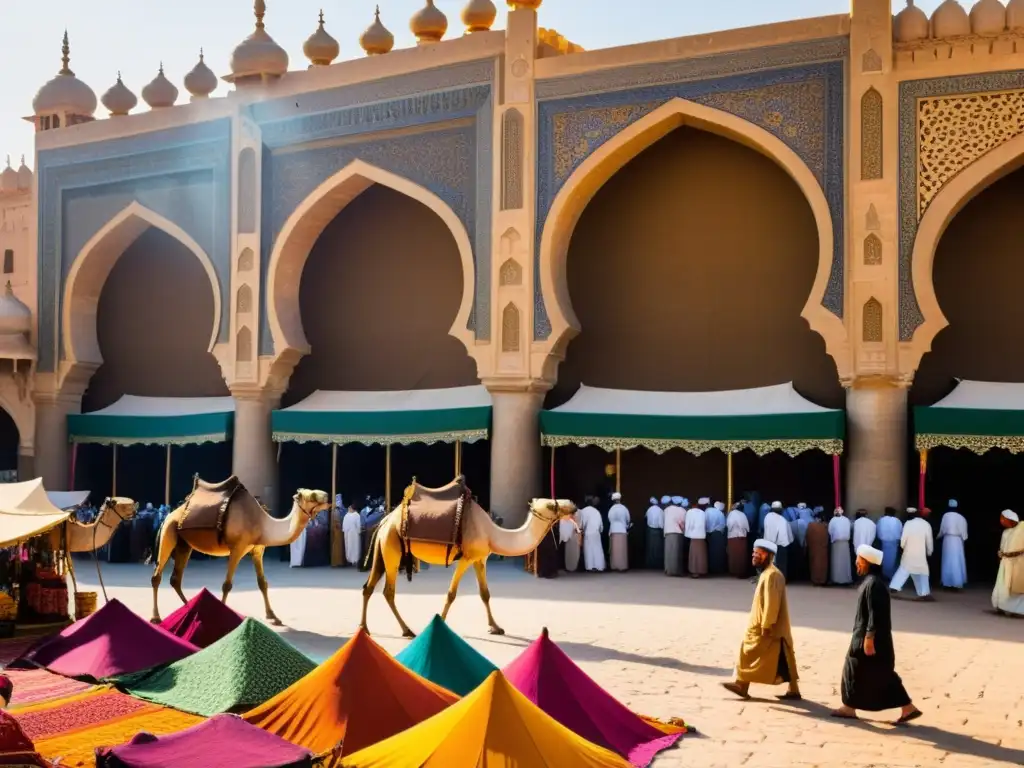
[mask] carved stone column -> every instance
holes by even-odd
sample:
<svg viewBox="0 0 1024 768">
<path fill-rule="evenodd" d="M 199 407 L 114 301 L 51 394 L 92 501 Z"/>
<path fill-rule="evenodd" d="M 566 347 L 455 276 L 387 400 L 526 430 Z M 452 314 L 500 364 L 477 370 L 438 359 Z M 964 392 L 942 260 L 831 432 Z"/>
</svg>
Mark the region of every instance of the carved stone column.
<svg viewBox="0 0 1024 768">
<path fill-rule="evenodd" d="M 908 446 L 907 441 L 907 385 L 903 381 L 886 377 L 856 379 L 847 390 L 847 417 L 846 502 L 849 510 L 864 508 L 874 512 L 889 506 L 904 507 L 906 503 Z"/>
<path fill-rule="evenodd" d="M 26 480 L 33 476 L 41 476 L 45 487 L 50 490 L 64 490 L 70 488 L 70 450 L 67 415 L 81 413 L 82 392 L 76 389 L 71 391 L 43 392 L 34 393 L 36 411 L 35 434 L 35 448 L 34 475 L 18 476 Z M 19 456 L 19 472 L 22 468 L 22 460 L 33 458 Z"/>
<path fill-rule="evenodd" d="M 273 509 L 278 505 L 278 469 L 275 446 L 272 440 L 271 421 L 271 411 L 277 408 L 280 402 L 280 392 L 256 387 L 235 387 L 231 389 L 235 400 L 233 452 L 233 472 L 254 495 L 260 496 L 262 501 Z"/>
<path fill-rule="evenodd" d="M 539 425 L 539 415 L 547 386 L 539 387 L 527 385 L 514 388 L 504 384 L 490 384 L 486 381 L 493 400 L 491 442 L 491 510 L 502 518 L 504 527 L 517 527 L 525 521 L 530 500 L 539 495 L 541 482 L 541 451 Z"/>
</svg>

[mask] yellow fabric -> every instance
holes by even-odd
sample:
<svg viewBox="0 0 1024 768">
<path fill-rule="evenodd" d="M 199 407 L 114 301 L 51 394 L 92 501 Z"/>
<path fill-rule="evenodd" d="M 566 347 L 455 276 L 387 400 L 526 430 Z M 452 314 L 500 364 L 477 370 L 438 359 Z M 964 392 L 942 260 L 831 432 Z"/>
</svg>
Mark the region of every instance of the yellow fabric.
<svg viewBox="0 0 1024 768">
<path fill-rule="evenodd" d="M 348 768 L 630 768 L 629 764 L 624 758 L 584 740 L 549 717 L 510 685 L 500 672 L 496 671 L 471 694 L 433 717 L 393 737 L 341 759 L 339 766 Z"/>
<path fill-rule="evenodd" d="M 41 477 L 27 482 L 0 484 L 0 547 L 6 547 L 31 538 L 65 522 L 70 514 L 58 508 L 50 501 L 44 488 Z"/>
<path fill-rule="evenodd" d="M 997 587 L 1001 587 L 1009 595 L 1015 597 L 1024 594 L 1024 554 L 1013 557 L 1001 557 L 997 579 Z M 1001 539 L 1000 552 L 1005 554 L 1024 551 L 1024 524 L 1019 523 L 1012 528 L 1004 531 Z"/>
<path fill-rule="evenodd" d="M 797 681 L 797 671 L 788 608 L 785 577 L 772 563 L 761 574 L 758 581 L 748 623 L 747 631 L 741 646 L 737 670 L 737 681 L 773 685 L 778 683 L 777 676 L 780 654 L 785 643 L 789 672 L 792 680 Z M 764 634 L 765 628 L 770 630 L 768 634 Z"/>
</svg>

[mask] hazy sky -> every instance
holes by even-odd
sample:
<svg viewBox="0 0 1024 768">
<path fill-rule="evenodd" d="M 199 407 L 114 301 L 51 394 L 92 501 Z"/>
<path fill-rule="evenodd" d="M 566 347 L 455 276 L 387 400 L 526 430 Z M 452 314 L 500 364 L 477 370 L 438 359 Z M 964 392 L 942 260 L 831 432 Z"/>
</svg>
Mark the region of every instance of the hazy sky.
<svg viewBox="0 0 1024 768">
<path fill-rule="evenodd" d="M 31 101 L 37 89 L 59 71 L 61 38 L 66 27 L 71 41 L 71 69 L 101 97 L 121 70 L 125 83 L 140 97 L 141 88 L 154 77 L 162 60 L 167 76 L 180 88 L 179 102 L 188 100 L 181 79 L 195 65 L 200 47 L 205 49 L 207 62 L 218 75 L 227 74 L 230 51 L 253 30 L 252 0 L 0 0 L 0 27 L 4 33 L 0 51 L 0 155 L 9 153 L 15 166 L 23 153 L 32 165 L 32 126 L 20 118 L 31 114 Z M 546 0 L 540 9 L 540 23 L 588 49 L 593 49 L 785 20 L 848 12 L 851 0 Z M 375 0 L 267 0 L 267 30 L 289 53 L 293 70 L 307 65 L 301 50 L 303 41 L 315 30 L 318 9 L 325 11 L 328 31 L 341 43 L 341 59 L 359 58 L 358 36 L 372 20 Z M 414 39 L 408 29 L 408 18 L 423 4 L 423 0 L 380 0 L 383 21 L 396 37 L 396 48 L 411 46 Z M 449 18 L 449 37 L 462 33 L 458 15 L 466 0 L 435 0 Z M 942 0 L 918 0 L 918 6 L 930 13 Z M 503 28 L 506 4 L 498 0 L 499 16 L 494 28 Z M 903 8 L 906 0 L 893 0 L 894 8 Z M 106 117 L 106 110 L 100 105 L 96 117 Z"/>
</svg>

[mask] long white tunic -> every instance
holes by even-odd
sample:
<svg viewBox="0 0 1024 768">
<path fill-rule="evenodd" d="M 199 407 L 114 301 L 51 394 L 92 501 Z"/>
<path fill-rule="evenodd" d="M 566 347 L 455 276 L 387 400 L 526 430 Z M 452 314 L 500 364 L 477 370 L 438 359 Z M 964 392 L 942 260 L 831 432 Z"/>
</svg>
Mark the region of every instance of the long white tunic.
<svg viewBox="0 0 1024 768">
<path fill-rule="evenodd" d="M 649 529 L 664 529 L 664 513 L 660 506 L 652 505 L 647 510 L 645 514 L 646 522 Z"/>
<path fill-rule="evenodd" d="M 626 507 L 620 503 L 616 503 L 610 508 L 608 513 L 609 529 L 609 534 L 613 534 L 620 533 L 624 534 L 628 532 L 628 528 L 631 521 L 630 513 Z"/>
<path fill-rule="evenodd" d="M 362 522 L 360 514 L 354 510 L 346 513 L 342 522 L 342 529 L 345 547 L 345 555 L 346 561 L 350 564 L 358 564 L 361 556 L 361 526 Z"/>
<path fill-rule="evenodd" d="M 606 566 L 605 555 L 602 544 L 601 535 L 603 528 L 603 522 L 600 512 L 592 506 L 588 506 L 579 511 L 579 523 L 583 533 L 583 552 L 585 568 L 589 571 L 604 571 Z"/>
<path fill-rule="evenodd" d="M 695 507 L 686 512 L 684 527 L 684 533 L 687 539 L 706 539 L 706 514 L 704 510 L 698 507 Z"/>
<path fill-rule="evenodd" d="M 305 551 L 307 535 L 307 528 L 303 528 L 298 538 L 293 541 L 290 546 L 290 567 L 301 567 Z"/>
<path fill-rule="evenodd" d="M 559 522 L 559 542 L 564 543 L 569 541 L 575 536 L 577 532 L 576 526 L 574 522 L 574 518 L 562 518 Z"/>
<path fill-rule="evenodd" d="M 763 538 L 774 543 L 778 546 L 782 547 L 791 545 L 794 539 L 792 530 L 789 523 L 777 512 L 773 510 L 765 516 Z"/>
<path fill-rule="evenodd" d="M 683 533 L 683 527 L 685 522 L 686 510 L 679 506 L 671 505 L 664 510 L 664 524 L 663 529 L 665 535 Z"/>
<path fill-rule="evenodd" d="M 731 510 L 727 518 L 727 538 L 747 538 L 750 529 L 749 522 L 745 514 L 740 510 Z"/>
<path fill-rule="evenodd" d="M 849 541 L 851 537 L 851 524 L 848 518 L 841 516 L 834 516 L 830 522 L 828 528 L 830 539 L 832 543 L 839 541 Z"/>
<path fill-rule="evenodd" d="M 941 583 L 943 587 L 962 588 L 967 582 L 967 573 L 964 544 L 968 537 L 967 521 L 961 513 L 951 510 L 944 514 L 941 521 L 938 536 L 942 542 L 941 575 Z"/>
<path fill-rule="evenodd" d="M 709 507 L 706 512 L 706 520 L 705 525 L 708 533 L 723 532 L 727 530 L 727 519 L 725 514 L 720 510 L 714 507 Z"/>
<path fill-rule="evenodd" d="M 915 517 L 907 521 L 903 528 L 901 540 L 901 545 L 903 552 L 899 566 L 912 575 L 929 575 L 928 558 L 933 553 L 933 536 L 930 524 L 923 519 Z"/>
<path fill-rule="evenodd" d="M 856 519 L 853 524 L 853 539 L 854 551 L 862 545 L 873 546 L 876 535 L 876 524 L 869 518 L 865 516 Z"/>
</svg>

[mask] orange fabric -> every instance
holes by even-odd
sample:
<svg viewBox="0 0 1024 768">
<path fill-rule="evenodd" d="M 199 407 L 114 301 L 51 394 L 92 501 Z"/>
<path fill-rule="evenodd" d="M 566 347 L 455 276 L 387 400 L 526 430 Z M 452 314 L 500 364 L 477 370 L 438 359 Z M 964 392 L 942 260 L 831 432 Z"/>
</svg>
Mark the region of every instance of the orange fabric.
<svg viewBox="0 0 1024 768">
<path fill-rule="evenodd" d="M 348 754 L 394 735 L 436 714 L 457 700 L 456 695 L 420 677 L 400 664 L 361 630 L 330 658 L 310 673 L 270 700 L 243 715 L 245 720 L 317 754 L 325 753 L 343 742 L 343 754 Z"/>
<path fill-rule="evenodd" d="M 341 759 L 340 768 L 505 768 L 513 766 L 540 768 L 630 768 L 630 763 L 619 755 L 586 741 L 552 719 L 522 695 L 497 671 L 471 694 L 437 715 L 391 738 Z"/>
</svg>

